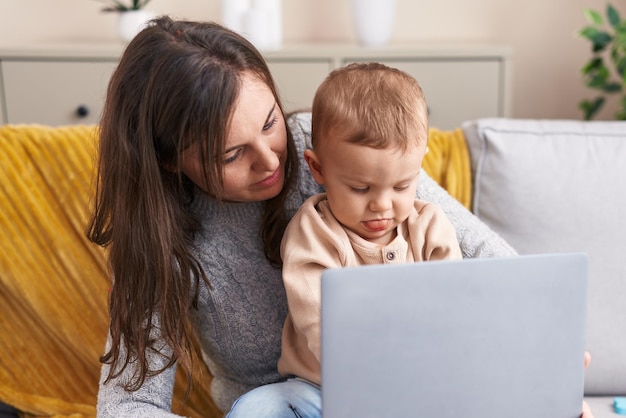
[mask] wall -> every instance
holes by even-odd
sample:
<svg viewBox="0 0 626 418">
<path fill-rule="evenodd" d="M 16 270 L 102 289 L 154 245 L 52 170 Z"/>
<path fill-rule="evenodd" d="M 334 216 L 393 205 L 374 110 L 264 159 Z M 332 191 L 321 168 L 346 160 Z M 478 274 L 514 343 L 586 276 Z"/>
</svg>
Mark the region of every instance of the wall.
<svg viewBox="0 0 626 418">
<path fill-rule="evenodd" d="M 507 44 L 513 46 L 514 54 L 512 116 L 523 118 L 581 118 L 576 104 L 584 97 L 592 97 L 593 93 L 582 85 L 579 70 L 590 55 L 589 43 L 576 36 L 576 31 L 587 23 L 582 12 L 586 7 L 604 11 L 607 0 L 529 0 L 521 1 L 499 0 L 397 0 L 398 18 L 392 41 L 440 42 L 455 41 Z M 0 46 L 60 41 L 103 42 L 116 42 L 115 27 L 116 15 L 99 13 L 103 2 L 95 0 L 0 0 Z M 349 0 L 283 0 L 283 30 L 285 42 L 321 40 L 328 41 L 355 41 L 349 14 Z M 167 13 L 180 18 L 220 20 L 220 0 L 152 0 L 148 8 L 158 13 Z M 626 3 L 615 0 L 613 5 L 626 17 Z M 612 118 L 611 109 L 606 109 L 601 115 L 602 120 Z"/>
</svg>

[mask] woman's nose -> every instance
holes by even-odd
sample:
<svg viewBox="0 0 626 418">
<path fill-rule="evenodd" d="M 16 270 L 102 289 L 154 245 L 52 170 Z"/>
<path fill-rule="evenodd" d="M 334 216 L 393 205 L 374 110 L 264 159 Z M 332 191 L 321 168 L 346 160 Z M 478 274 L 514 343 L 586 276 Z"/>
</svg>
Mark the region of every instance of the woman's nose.
<svg viewBox="0 0 626 418">
<path fill-rule="evenodd" d="M 254 168 L 259 171 L 270 171 L 272 172 L 276 170 L 280 164 L 278 155 L 272 150 L 270 146 L 265 145 L 258 147 L 256 158 L 254 164 Z"/>
</svg>

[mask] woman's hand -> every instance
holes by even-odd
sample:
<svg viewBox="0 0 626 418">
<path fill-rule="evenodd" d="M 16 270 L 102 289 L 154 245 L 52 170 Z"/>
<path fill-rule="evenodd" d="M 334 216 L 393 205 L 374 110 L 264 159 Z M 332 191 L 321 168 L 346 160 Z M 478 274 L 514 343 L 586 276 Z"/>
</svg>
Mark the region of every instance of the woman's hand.
<svg viewBox="0 0 626 418">
<path fill-rule="evenodd" d="M 592 413 L 588 405 L 584 400 L 583 402 L 583 412 L 581 416 L 581 418 L 594 418 Z"/>
<path fill-rule="evenodd" d="M 584 400 L 583 403 L 583 411 L 581 417 L 582 418 L 594 418 L 589 406 Z M 584 365 L 585 369 L 588 367 L 591 360 L 591 357 L 589 352 L 585 352 L 584 357 Z"/>
</svg>

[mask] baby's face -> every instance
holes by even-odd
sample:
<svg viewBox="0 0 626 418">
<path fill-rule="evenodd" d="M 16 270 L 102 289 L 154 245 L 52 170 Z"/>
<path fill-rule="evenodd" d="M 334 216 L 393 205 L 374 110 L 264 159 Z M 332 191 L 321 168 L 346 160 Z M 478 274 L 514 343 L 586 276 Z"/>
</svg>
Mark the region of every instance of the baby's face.
<svg viewBox="0 0 626 418">
<path fill-rule="evenodd" d="M 320 160 L 325 186 L 330 208 L 336 218 L 346 227 L 368 241 L 386 245 L 395 238 L 396 226 L 406 220 L 414 204 L 419 173 L 425 152 L 425 145 L 415 146 L 403 151 L 397 148 L 377 149 L 344 141 L 332 141 L 332 145 L 325 147 L 322 153 L 317 153 Z"/>
</svg>

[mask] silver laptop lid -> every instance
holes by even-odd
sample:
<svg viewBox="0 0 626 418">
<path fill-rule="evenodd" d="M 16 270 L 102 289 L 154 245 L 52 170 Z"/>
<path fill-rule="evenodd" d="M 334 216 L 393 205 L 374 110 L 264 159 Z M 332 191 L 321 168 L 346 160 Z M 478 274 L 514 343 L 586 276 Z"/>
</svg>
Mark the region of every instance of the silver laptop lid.
<svg viewBox="0 0 626 418">
<path fill-rule="evenodd" d="M 322 398 L 324 418 L 368 417 L 509 418 L 545 417 L 576 418 L 580 416 L 583 393 L 584 330 L 586 315 L 587 257 L 583 254 L 552 254 L 500 258 L 426 262 L 391 266 L 379 265 L 326 270 L 322 278 Z"/>
</svg>

